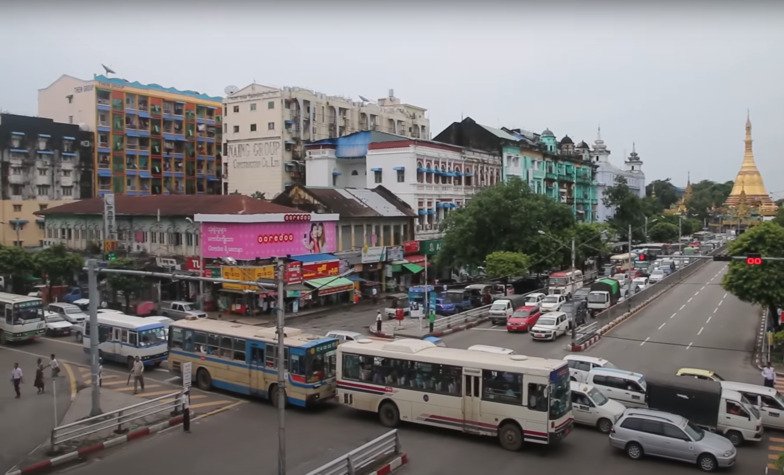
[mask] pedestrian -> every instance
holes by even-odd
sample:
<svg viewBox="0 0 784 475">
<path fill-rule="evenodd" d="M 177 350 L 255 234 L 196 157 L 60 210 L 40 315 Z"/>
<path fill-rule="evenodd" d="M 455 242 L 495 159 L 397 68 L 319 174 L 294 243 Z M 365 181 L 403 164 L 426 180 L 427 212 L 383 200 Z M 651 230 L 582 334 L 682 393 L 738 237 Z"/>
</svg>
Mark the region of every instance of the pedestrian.
<svg viewBox="0 0 784 475">
<path fill-rule="evenodd" d="M 131 374 L 134 380 L 134 390 L 133 394 L 138 394 L 137 385 L 141 387 L 141 391 L 144 392 L 144 379 L 143 375 L 144 371 L 144 366 L 139 357 L 140 356 L 136 356 L 131 370 Z"/>
<path fill-rule="evenodd" d="M 373 287 L 371 291 L 373 304 L 377 304 L 378 300 L 378 292 L 376 288 L 377 287 Z"/>
<path fill-rule="evenodd" d="M 432 309 L 430 309 L 429 314 L 429 333 L 433 333 L 434 329 L 435 317 L 435 311 Z"/>
<path fill-rule="evenodd" d="M 45 392 L 44 373 L 44 366 L 41 357 L 37 359 L 35 376 L 34 385 L 37 389 L 37 394 L 41 394 Z"/>
<path fill-rule="evenodd" d="M 771 363 L 768 361 L 766 365 L 763 369 L 761 373 L 764 379 L 764 386 L 766 387 L 775 388 L 776 374 L 775 370 L 771 367 Z"/>
<path fill-rule="evenodd" d="M 51 354 L 51 357 L 50 362 L 48 365 L 51 369 L 51 374 L 52 378 L 56 378 L 59 376 L 60 372 L 60 366 L 55 356 L 55 354 Z"/>
<path fill-rule="evenodd" d="M 185 433 L 190 433 L 190 391 L 188 388 L 183 394 L 182 404 L 183 418 L 183 429 Z"/>
<path fill-rule="evenodd" d="M 376 320 L 376 329 L 377 333 L 381 333 L 382 331 L 382 323 L 383 319 L 382 316 L 380 309 L 377 313 Z"/>
<path fill-rule="evenodd" d="M 395 317 L 398 323 L 398 327 L 402 327 L 402 321 L 404 320 L 405 316 L 405 310 L 401 307 L 395 309 Z"/>
<path fill-rule="evenodd" d="M 353 298 L 353 302 L 355 305 L 359 303 L 360 299 L 359 292 L 355 290 L 354 293 Z"/>
<path fill-rule="evenodd" d="M 102 358 L 99 357 L 98 363 L 98 379 L 99 387 L 102 387 L 102 373 L 103 369 L 102 362 Z"/>
<path fill-rule="evenodd" d="M 15 398 L 20 398 L 20 386 L 23 382 L 23 373 L 21 368 L 19 368 L 19 363 L 14 363 L 14 367 L 11 372 L 11 381 L 13 385 L 16 394 Z"/>
</svg>

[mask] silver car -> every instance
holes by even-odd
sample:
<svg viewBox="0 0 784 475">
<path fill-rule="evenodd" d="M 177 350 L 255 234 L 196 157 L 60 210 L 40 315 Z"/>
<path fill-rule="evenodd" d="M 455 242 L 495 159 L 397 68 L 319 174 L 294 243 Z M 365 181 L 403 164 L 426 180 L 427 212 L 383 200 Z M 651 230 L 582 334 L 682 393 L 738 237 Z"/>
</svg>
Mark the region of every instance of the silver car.
<svg viewBox="0 0 784 475">
<path fill-rule="evenodd" d="M 711 472 L 719 468 L 730 467 L 735 464 L 736 450 L 730 441 L 722 436 L 705 431 L 679 415 L 646 409 L 627 409 L 621 418 L 610 431 L 610 446 L 624 450 L 631 459 L 638 460 L 647 455 L 694 463 L 704 472 Z"/>
</svg>

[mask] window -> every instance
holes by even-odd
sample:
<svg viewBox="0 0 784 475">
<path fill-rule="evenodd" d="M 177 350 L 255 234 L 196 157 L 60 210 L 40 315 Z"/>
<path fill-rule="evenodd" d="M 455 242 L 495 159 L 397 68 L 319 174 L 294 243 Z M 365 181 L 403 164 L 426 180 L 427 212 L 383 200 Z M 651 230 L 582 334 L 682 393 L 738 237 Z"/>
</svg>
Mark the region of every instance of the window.
<svg viewBox="0 0 784 475">
<path fill-rule="evenodd" d="M 50 190 L 50 186 L 48 185 L 37 185 L 37 194 L 40 195 L 48 195 Z"/>
<path fill-rule="evenodd" d="M 275 130 L 275 123 L 273 122 L 269 122 L 268 125 L 268 130 Z"/>
<path fill-rule="evenodd" d="M 254 347 L 252 348 L 251 361 L 256 364 L 259 364 L 264 362 L 264 348 Z"/>
<path fill-rule="evenodd" d="M 74 116 L 70 115 L 68 117 L 69 124 L 73 124 L 73 117 Z"/>
<path fill-rule="evenodd" d="M 250 111 L 256 111 L 256 108 L 257 104 L 255 103 L 251 103 L 250 106 Z"/>
<path fill-rule="evenodd" d="M 482 400 L 492 402 L 516 405 L 522 405 L 522 400 L 523 378 L 521 374 L 498 371 L 483 370 L 482 395 Z"/>
<path fill-rule="evenodd" d="M 589 407 L 593 407 L 593 403 L 590 400 L 585 394 L 574 391 L 571 392 L 572 399 L 572 403 L 575 404 Z"/>
<path fill-rule="evenodd" d="M 257 126 L 254 122 L 254 124 L 250 124 L 250 130 L 251 132 L 255 132 L 257 130 Z"/>
<path fill-rule="evenodd" d="M 268 109 L 274 109 L 275 107 L 275 102 L 273 101 L 269 101 L 268 104 Z"/>
<path fill-rule="evenodd" d="M 235 360 L 245 362 L 246 360 L 246 340 L 240 339 L 234 339 L 233 342 L 234 347 L 233 358 Z"/>
<path fill-rule="evenodd" d="M 423 363 L 399 359 L 344 354 L 342 363 L 343 367 L 343 378 L 401 388 L 461 397 L 461 386 L 462 368 L 448 365 Z"/>
<path fill-rule="evenodd" d="M 73 196 L 73 187 L 71 186 L 63 186 L 65 187 L 61 187 L 62 195 L 63 196 Z"/>
<path fill-rule="evenodd" d="M 238 125 L 234 125 L 236 126 L 233 126 L 233 133 L 239 133 L 239 131 L 240 127 Z"/>
<path fill-rule="evenodd" d="M 738 404 L 732 401 L 728 400 L 726 402 L 726 412 L 731 415 L 735 415 L 740 416 L 749 417 L 745 410 Z"/>
<path fill-rule="evenodd" d="M 134 346 L 138 346 L 138 334 L 135 332 L 130 332 L 128 335 L 128 343 Z"/>
<path fill-rule="evenodd" d="M 378 170 L 374 171 L 374 181 L 377 185 L 378 184 L 382 183 L 382 172 L 381 170 Z"/>
<path fill-rule="evenodd" d="M 72 170 L 62 170 L 62 173 L 63 177 L 71 177 L 72 173 Z"/>
<path fill-rule="evenodd" d="M 13 207 L 13 211 L 16 212 L 21 212 L 22 210 L 22 205 L 20 204 L 14 204 Z"/>
<path fill-rule="evenodd" d="M 239 105 L 235 105 L 234 107 L 233 105 L 233 112 L 238 113 L 239 113 Z"/>
<path fill-rule="evenodd" d="M 44 176 L 44 177 L 48 175 L 48 170 L 45 168 L 39 168 L 38 171 L 38 175 L 40 176 Z"/>
<path fill-rule="evenodd" d="M 690 440 L 682 430 L 669 423 L 662 423 L 662 431 L 664 436 L 680 440 Z"/>
<path fill-rule="evenodd" d="M 642 419 L 641 424 L 640 430 L 643 432 L 656 435 L 663 435 L 663 427 L 662 429 L 663 424 L 661 422 Z"/>
<path fill-rule="evenodd" d="M 183 344 L 183 329 L 179 328 L 170 328 L 170 336 L 171 348 L 182 348 Z"/>
<path fill-rule="evenodd" d="M 337 187 L 338 175 L 334 175 L 333 173 L 332 180 L 332 185 L 333 187 Z"/>
<path fill-rule="evenodd" d="M 404 182 L 405 180 L 405 171 L 403 170 L 397 170 L 397 182 L 400 183 Z"/>
<path fill-rule="evenodd" d="M 358 172 L 357 170 L 353 170 L 351 173 L 351 176 L 358 176 Z"/>
<path fill-rule="evenodd" d="M 533 383 L 528 383 L 528 407 L 530 410 L 542 412 L 547 412 L 548 408 L 548 403 L 547 398 L 545 395 L 546 389 L 546 385 Z"/>
</svg>

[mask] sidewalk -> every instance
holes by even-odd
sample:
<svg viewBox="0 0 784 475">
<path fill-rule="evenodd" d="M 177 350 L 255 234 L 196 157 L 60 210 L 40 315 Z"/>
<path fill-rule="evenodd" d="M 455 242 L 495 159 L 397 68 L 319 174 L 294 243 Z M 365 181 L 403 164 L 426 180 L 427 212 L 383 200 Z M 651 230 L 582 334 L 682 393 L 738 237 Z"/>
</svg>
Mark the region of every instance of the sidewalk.
<svg viewBox="0 0 784 475">
<path fill-rule="evenodd" d="M 358 304 L 349 303 L 345 303 L 302 310 L 296 313 L 287 310 L 285 317 L 286 321 L 307 317 L 325 316 L 330 314 L 345 313 L 357 313 L 373 311 L 377 308 L 381 308 L 385 305 L 380 298 L 379 303 L 374 306 L 370 301 L 362 301 Z M 217 311 L 207 312 L 209 319 L 219 319 L 228 321 L 250 325 L 267 325 L 274 324 L 277 320 L 277 312 L 267 313 L 256 316 L 246 316 Z"/>
<path fill-rule="evenodd" d="M 390 338 L 397 337 L 401 337 L 421 339 L 429 334 L 429 325 L 427 319 L 422 319 L 421 324 L 419 318 L 407 318 L 401 321 L 393 320 L 384 320 L 382 323 L 382 330 L 378 333 L 375 323 L 368 327 L 371 334 L 381 337 L 386 337 Z"/>
</svg>

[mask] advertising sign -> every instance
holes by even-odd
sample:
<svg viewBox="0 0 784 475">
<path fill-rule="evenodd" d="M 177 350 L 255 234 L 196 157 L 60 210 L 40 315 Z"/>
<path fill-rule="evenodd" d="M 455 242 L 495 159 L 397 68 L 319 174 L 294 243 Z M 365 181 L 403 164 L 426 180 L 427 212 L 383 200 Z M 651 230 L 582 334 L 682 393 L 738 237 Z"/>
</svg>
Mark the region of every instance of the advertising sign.
<svg viewBox="0 0 784 475">
<path fill-rule="evenodd" d="M 275 266 L 269 265 L 270 266 L 252 267 L 239 267 L 223 266 L 221 270 L 222 279 L 249 281 L 255 281 L 259 279 L 275 279 Z M 261 290 L 258 286 L 254 285 L 232 284 L 224 283 L 222 288 L 233 290 L 246 290 L 257 291 Z"/>
<path fill-rule="evenodd" d="M 187 391 L 191 387 L 192 381 L 192 362 L 184 362 L 182 365 L 182 375 L 183 389 Z"/>
<path fill-rule="evenodd" d="M 200 261 L 199 257 L 186 257 L 186 270 L 199 274 L 201 269 Z"/>
<path fill-rule="evenodd" d="M 202 225 L 202 238 L 203 256 L 208 259 L 230 257 L 239 260 L 251 260 L 292 255 L 331 253 L 336 250 L 336 222 L 311 222 L 294 220 L 290 222 L 278 223 L 206 223 Z"/>
<path fill-rule="evenodd" d="M 307 264 L 302 266 L 302 280 L 310 280 L 328 277 L 336 276 L 340 274 L 340 266 L 339 261 L 335 260 L 335 261 L 318 264 Z"/>
<path fill-rule="evenodd" d="M 302 282 L 302 266 L 301 262 L 297 261 L 293 261 L 286 264 L 284 275 L 284 279 L 287 284 L 298 284 Z"/>
<path fill-rule="evenodd" d="M 380 246 L 378 247 L 368 247 L 363 249 L 362 254 L 361 261 L 363 264 L 368 263 L 376 263 L 385 261 L 386 259 L 385 247 Z"/>
<path fill-rule="evenodd" d="M 422 242 L 422 254 L 429 256 L 433 256 L 437 254 L 440 250 L 442 244 L 442 240 L 431 240 Z"/>
<path fill-rule="evenodd" d="M 390 247 L 387 247 L 387 261 L 402 261 L 404 258 L 404 248 L 400 246 L 394 246 Z"/>
<path fill-rule="evenodd" d="M 418 253 L 420 248 L 420 244 L 419 241 L 407 241 L 405 242 L 404 243 L 404 252 L 405 254 L 409 254 Z"/>
</svg>

